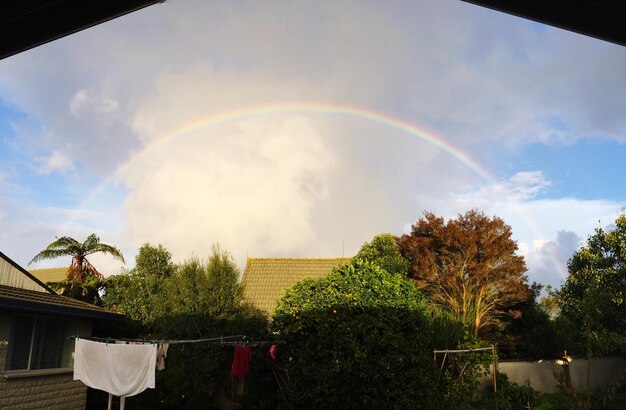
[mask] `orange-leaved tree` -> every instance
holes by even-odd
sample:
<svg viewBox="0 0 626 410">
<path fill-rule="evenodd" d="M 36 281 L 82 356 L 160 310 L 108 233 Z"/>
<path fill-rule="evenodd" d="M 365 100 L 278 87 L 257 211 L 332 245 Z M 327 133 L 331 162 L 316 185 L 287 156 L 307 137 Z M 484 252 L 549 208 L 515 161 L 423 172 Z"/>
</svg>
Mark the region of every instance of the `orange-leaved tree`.
<svg viewBox="0 0 626 410">
<path fill-rule="evenodd" d="M 504 316 L 520 314 L 516 306 L 532 297 L 532 293 L 527 284 L 526 267 L 523 256 L 516 255 L 517 245 L 511 238 L 511 228 L 498 217 L 489 218 L 482 212 L 472 210 L 446 222 L 440 217 L 428 212 L 413 226 L 411 232 L 399 238 L 400 252 L 410 261 L 409 275 L 417 287 L 423 291 L 433 306 L 450 311 L 460 316 L 475 336 L 486 336 L 497 325 L 501 323 Z"/>
</svg>

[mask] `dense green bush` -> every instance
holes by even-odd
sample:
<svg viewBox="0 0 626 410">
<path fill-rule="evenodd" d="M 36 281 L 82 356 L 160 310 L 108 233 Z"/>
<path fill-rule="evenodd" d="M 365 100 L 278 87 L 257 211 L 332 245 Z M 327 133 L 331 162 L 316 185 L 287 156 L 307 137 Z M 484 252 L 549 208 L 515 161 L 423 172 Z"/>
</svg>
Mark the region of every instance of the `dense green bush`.
<svg viewBox="0 0 626 410">
<path fill-rule="evenodd" d="M 355 257 L 355 259 L 359 259 L 371 262 L 377 265 L 381 268 L 392 274 L 398 274 L 406 276 L 410 265 L 408 260 L 401 255 L 398 244 L 397 239 L 394 235 L 387 233 L 375 235 L 371 242 L 365 242 Z"/>
<path fill-rule="evenodd" d="M 216 246 L 212 248 L 212 253 L 206 263 L 193 256 L 178 266 L 170 263 L 170 253 L 160 246 L 156 248 L 146 244 L 142 248 L 137 258 L 137 266 L 132 272 L 113 278 L 104 299 L 108 306 L 128 315 L 131 320 L 113 327 L 97 329 L 101 336 L 127 337 L 153 339 L 198 339 L 241 334 L 265 340 L 269 338 L 267 318 L 264 313 L 242 303 L 242 287 L 238 280 L 239 272 L 229 253 Z M 233 355 L 233 347 L 176 345 L 170 348 L 165 370 L 157 373 L 156 388 L 127 399 L 127 409 L 202 409 L 215 407 L 220 396 L 231 397 L 229 376 Z M 263 394 L 264 402 L 275 402 L 276 395 L 271 394 L 274 385 L 272 379 L 258 377 L 247 382 L 263 384 L 248 390 L 254 395 L 249 400 L 257 399 L 254 394 Z M 88 406 L 101 407 L 103 398 L 92 392 Z M 256 351 L 253 356 L 262 355 L 267 352 Z"/>
<path fill-rule="evenodd" d="M 404 277 L 390 274 L 374 264 L 357 259 L 351 264 L 338 267 L 329 276 L 315 280 L 303 280 L 288 291 L 275 309 L 273 327 L 286 342 L 283 359 L 289 375 L 289 396 L 294 406 L 302 408 L 431 408 L 438 393 L 435 389 L 437 376 L 432 357 L 432 321 L 424 299 L 418 290 Z"/>
</svg>

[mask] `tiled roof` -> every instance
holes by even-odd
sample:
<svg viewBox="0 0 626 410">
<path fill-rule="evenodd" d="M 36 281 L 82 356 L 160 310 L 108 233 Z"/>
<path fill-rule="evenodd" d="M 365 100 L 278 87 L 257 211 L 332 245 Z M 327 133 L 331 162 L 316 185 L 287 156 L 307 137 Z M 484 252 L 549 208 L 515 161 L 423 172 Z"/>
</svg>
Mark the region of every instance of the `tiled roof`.
<svg viewBox="0 0 626 410">
<path fill-rule="evenodd" d="M 318 278 L 329 274 L 333 268 L 349 262 L 352 258 L 248 258 L 242 280 L 245 287 L 244 292 L 244 299 L 258 308 L 272 314 L 277 302 L 282 296 L 284 291 L 303 279 L 308 278 Z"/>
<path fill-rule="evenodd" d="M 0 309 L 4 308 L 18 310 L 33 311 L 60 314 L 75 316 L 99 318 L 113 318 L 122 316 L 115 312 L 84 302 L 60 295 L 0 285 Z"/>
<path fill-rule="evenodd" d="M 43 283 L 54 282 L 59 282 L 66 279 L 68 272 L 68 267 L 62 267 L 60 268 L 56 268 L 34 269 L 30 270 L 29 272 Z"/>
</svg>

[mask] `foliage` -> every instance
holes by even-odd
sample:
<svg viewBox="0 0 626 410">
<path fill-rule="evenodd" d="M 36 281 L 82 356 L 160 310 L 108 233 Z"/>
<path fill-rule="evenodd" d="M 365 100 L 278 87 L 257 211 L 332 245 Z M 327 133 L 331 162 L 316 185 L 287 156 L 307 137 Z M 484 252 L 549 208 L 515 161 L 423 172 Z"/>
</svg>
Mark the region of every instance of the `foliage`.
<svg viewBox="0 0 626 410">
<path fill-rule="evenodd" d="M 172 264 L 170 253 L 160 245 L 156 247 L 145 244 L 141 249 L 136 259 L 137 265 L 132 271 L 114 278 L 104 298 L 104 302 L 122 312 L 128 313 L 135 323 L 126 329 L 134 337 L 165 339 L 194 339 L 230 335 L 245 334 L 253 339 L 258 338 L 269 340 L 268 324 L 264 314 L 256 309 L 242 304 L 242 288 L 238 281 L 239 271 L 230 254 L 214 245 L 207 262 L 191 257 L 178 266 Z M 127 399 L 126 407 L 130 409 L 156 408 L 161 409 L 195 408 L 202 409 L 215 406 L 215 400 L 230 388 L 229 372 L 232 361 L 233 349 L 219 346 L 184 346 L 176 345 L 170 347 L 165 371 L 157 373 L 157 388 Z M 273 387 L 272 380 L 263 380 L 263 387 L 257 387 L 254 391 L 264 391 L 267 401 L 275 398 L 267 392 Z M 263 351 L 255 351 L 254 355 L 263 355 Z"/>
<path fill-rule="evenodd" d="M 481 408 L 485 409 L 510 410 L 521 410 L 533 408 L 540 402 L 540 394 L 533 389 L 527 381 L 523 386 L 516 383 L 509 381 L 507 375 L 498 372 L 496 376 L 496 381 L 497 391 L 490 390 L 488 395 L 482 401 Z"/>
<path fill-rule="evenodd" d="M 243 292 L 243 288 L 239 281 L 239 271 L 230 254 L 216 245 L 211 248 L 212 254 L 206 264 L 196 257 L 191 257 L 179 266 L 172 275 L 164 284 L 164 296 L 155 301 L 156 309 L 160 316 L 165 316 L 202 313 L 217 316 L 225 314 L 238 307 L 241 303 Z"/>
<path fill-rule="evenodd" d="M 546 393 L 540 395 L 535 405 L 534 410 L 572 410 L 565 396 L 561 393 Z"/>
<path fill-rule="evenodd" d="M 125 262 L 120 250 L 113 246 L 101 243 L 98 236 L 91 234 L 82 244 L 73 238 L 65 236 L 57 239 L 48 245 L 47 248 L 38 253 L 28 264 L 41 261 L 66 256 L 72 257 L 66 280 L 48 284 L 58 290 L 62 290 L 62 294 L 71 297 L 91 303 L 101 304 L 99 290 L 105 285 L 104 276 L 88 261 L 87 256 L 97 253 L 109 254 L 115 259 Z"/>
<path fill-rule="evenodd" d="M 474 334 L 484 336 L 496 326 L 501 324 L 503 317 L 518 314 L 514 306 L 527 300 L 533 295 L 526 283 L 527 278 L 523 275 L 526 269 L 523 257 L 516 255 L 517 245 L 511 238 L 511 228 L 501 219 L 496 217 L 490 218 L 480 212 L 473 210 L 447 222 L 431 213 L 427 213 L 412 228 L 412 232 L 401 237 L 399 241 L 401 254 L 410 261 L 409 276 L 413 279 L 417 287 L 423 291 L 433 306 L 459 314 Z"/>
<path fill-rule="evenodd" d="M 573 347 L 577 353 L 585 353 L 589 357 L 610 353 L 624 353 L 626 349 L 626 259 L 626 215 L 622 214 L 616 219 L 614 228 L 608 231 L 598 228 L 593 235 L 588 238 L 586 245 L 576 252 L 568 262 L 569 275 L 561 289 L 556 293 L 561 310 L 561 317 L 577 325 L 582 331 L 575 332 L 570 336 L 576 343 Z"/>
<path fill-rule="evenodd" d="M 558 316 L 560 312 L 559 304 L 558 299 L 556 295 L 556 290 L 550 285 L 546 286 L 547 295 L 540 297 L 539 308 L 547 314 L 550 318 L 554 318 Z"/>
<path fill-rule="evenodd" d="M 371 262 L 355 259 L 351 264 L 340 266 L 324 278 L 303 280 L 287 291 L 274 312 L 273 327 L 286 342 L 284 360 L 289 376 L 289 393 L 295 407 L 314 408 L 409 408 L 417 406 L 429 407 L 433 403 L 436 372 L 432 360 L 432 326 L 424 298 L 403 276 L 390 274 Z"/>
<path fill-rule="evenodd" d="M 438 370 L 438 379 L 437 390 L 441 396 L 441 400 L 436 407 L 446 409 L 467 409 L 471 408 L 476 399 L 481 378 L 489 374 L 489 366 L 492 361 L 492 355 L 490 351 L 472 351 L 470 352 L 462 352 L 439 355 L 437 362 Z M 484 347 L 481 343 L 473 338 L 473 335 L 466 333 L 467 339 L 463 343 L 456 346 L 456 349 L 473 349 Z"/>
<path fill-rule="evenodd" d="M 575 353 L 583 353 L 587 359 L 587 378 L 584 398 L 570 390 L 565 382 L 567 397 L 580 408 L 591 408 L 594 399 L 590 384 L 591 368 L 591 358 L 609 354 L 622 354 L 626 352 L 626 217 L 623 213 L 616 219 L 615 224 L 609 231 L 598 227 L 594 234 L 588 237 L 586 244 L 577 251 L 568 262 L 569 275 L 561 289 L 555 293 L 560 307 L 560 319 L 568 333 L 569 346 L 568 351 Z M 609 391 L 602 400 L 613 394 Z"/>
<path fill-rule="evenodd" d="M 409 268 L 409 263 L 400 253 L 396 237 L 387 233 L 374 236 L 370 243 L 366 242 L 355 256 L 356 259 L 372 262 L 391 274 L 399 274 L 405 276 Z"/>
<path fill-rule="evenodd" d="M 512 319 L 506 329 L 506 333 L 499 338 L 499 351 L 504 358 L 527 359 L 543 359 L 561 357 L 564 349 L 564 341 L 558 325 L 561 323 L 550 316 L 544 307 L 536 301 L 543 286 L 533 283 L 531 287 L 535 297 L 520 305 L 520 316 Z"/>
<path fill-rule="evenodd" d="M 161 244 L 155 247 L 146 243 L 139 249 L 139 253 L 135 258 L 135 268 L 127 272 L 109 277 L 103 300 L 104 305 L 125 315 L 130 319 L 149 329 L 156 322 L 157 316 L 156 306 L 163 297 L 162 293 L 166 281 L 175 273 L 176 267 L 171 261 L 171 254 Z"/>
<path fill-rule="evenodd" d="M 491 356 L 490 352 L 478 351 L 480 352 L 467 352 L 448 354 L 441 354 L 437 356 L 438 381 L 437 390 L 441 395 L 441 408 L 469 408 L 475 397 L 479 383 L 479 378 L 488 373 Z M 433 347 L 438 350 L 473 349 L 484 346 L 470 333 L 459 316 L 449 311 L 432 311 L 433 325 Z"/>
</svg>

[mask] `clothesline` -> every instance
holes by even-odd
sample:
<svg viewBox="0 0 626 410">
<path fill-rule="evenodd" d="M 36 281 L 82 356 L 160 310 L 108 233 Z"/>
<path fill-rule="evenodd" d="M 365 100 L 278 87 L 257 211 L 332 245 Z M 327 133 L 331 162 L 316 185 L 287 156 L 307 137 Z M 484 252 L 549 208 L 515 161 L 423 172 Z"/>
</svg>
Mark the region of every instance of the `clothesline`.
<svg viewBox="0 0 626 410">
<path fill-rule="evenodd" d="M 282 341 L 255 341 L 249 340 L 247 336 L 243 335 L 235 335 L 231 336 L 224 336 L 212 338 L 200 339 L 167 340 L 159 339 L 140 339 L 118 338 L 112 338 L 71 336 L 71 338 L 78 339 L 82 339 L 100 342 L 114 343 L 118 341 L 126 342 L 160 344 L 179 345 L 212 345 L 231 346 L 238 345 L 259 346 L 283 344 L 286 342 Z"/>
</svg>

